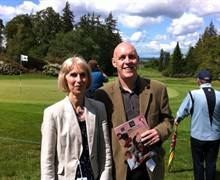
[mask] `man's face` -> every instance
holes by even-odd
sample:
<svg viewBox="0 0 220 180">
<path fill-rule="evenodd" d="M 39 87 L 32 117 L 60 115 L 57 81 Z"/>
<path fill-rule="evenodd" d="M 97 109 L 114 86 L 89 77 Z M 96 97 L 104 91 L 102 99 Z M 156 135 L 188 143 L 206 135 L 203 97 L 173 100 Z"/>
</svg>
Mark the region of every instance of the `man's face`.
<svg viewBox="0 0 220 180">
<path fill-rule="evenodd" d="M 137 75 L 138 55 L 137 55 L 136 51 L 133 46 L 127 43 L 123 43 L 117 47 L 116 48 L 114 52 L 114 56 L 112 60 L 112 62 L 113 66 L 117 69 L 119 78 L 124 79 L 132 79 L 132 78 L 137 76 Z"/>
</svg>

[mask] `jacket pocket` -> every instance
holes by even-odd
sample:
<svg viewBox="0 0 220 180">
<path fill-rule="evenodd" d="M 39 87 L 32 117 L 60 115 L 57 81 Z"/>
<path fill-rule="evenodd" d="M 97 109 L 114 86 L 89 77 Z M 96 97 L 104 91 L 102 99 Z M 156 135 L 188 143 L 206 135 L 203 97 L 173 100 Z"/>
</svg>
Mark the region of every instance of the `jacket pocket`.
<svg viewBox="0 0 220 180">
<path fill-rule="evenodd" d="M 59 175 L 63 175 L 64 173 L 64 166 L 63 165 L 59 163 L 57 173 Z"/>
</svg>

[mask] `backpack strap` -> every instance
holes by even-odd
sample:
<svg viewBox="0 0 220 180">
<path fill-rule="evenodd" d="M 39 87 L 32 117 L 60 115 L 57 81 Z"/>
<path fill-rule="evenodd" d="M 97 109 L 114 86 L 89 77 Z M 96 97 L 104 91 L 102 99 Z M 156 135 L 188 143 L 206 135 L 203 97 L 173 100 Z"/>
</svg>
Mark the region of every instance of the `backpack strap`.
<svg viewBox="0 0 220 180">
<path fill-rule="evenodd" d="M 192 116 L 194 109 L 194 99 L 193 99 L 191 91 L 189 91 L 189 94 L 192 102 L 192 106 L 190 110 L 190 112 L 191 116 Z"/>
<path fill-rule="evenodd" d="M 207 87 L 209 88 L 202 88 L 205 94 L 207 101 L 209 116 L 211 126 L 212 125 L 213 117 L 213 115 L 216 103 L 216 99 L 215 92 L 213 88 Z"/>
</svg>

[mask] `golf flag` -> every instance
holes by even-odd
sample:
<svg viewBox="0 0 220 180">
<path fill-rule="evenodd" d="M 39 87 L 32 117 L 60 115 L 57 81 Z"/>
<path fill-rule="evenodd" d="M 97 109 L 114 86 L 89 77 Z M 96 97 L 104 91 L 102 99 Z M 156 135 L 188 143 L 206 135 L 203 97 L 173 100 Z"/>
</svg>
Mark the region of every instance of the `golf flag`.
<svg viewBox="0 0 220 180">
<path fill-rule="evenodd" d="M 177 131 L 178 123 L 174 123 L 174 129 L 171 142 L 170 147 L 169 155 L 168 164 L 168 171 L 170 171 L 173 160 L 175 156 L 175 150 L 177 135 Z"/>
<path fill-rule="evenodd" d="M 22 55 L 21 53 L 20 58 L 20 60 L 23 61 L 28 62 L 28 56 L 26 55 Z"/>
</svg>

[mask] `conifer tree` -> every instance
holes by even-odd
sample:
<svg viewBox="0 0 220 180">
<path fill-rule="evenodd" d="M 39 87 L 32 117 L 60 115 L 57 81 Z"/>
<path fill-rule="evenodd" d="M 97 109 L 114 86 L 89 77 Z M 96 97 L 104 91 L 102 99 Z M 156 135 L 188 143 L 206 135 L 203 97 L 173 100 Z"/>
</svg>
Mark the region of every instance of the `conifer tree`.
<svg viewBox="0 0 220 180">
<path fill-rule="evenodd" d="M 3 21 L 4 20 L 0 19 L 0 53 L 2 51 L 3 47 L 3 32 L 4 28 Z"/>
<path fill-rule="evenodd" d="M 174 50 L 174 52 L 172 56 L 171 67 L 170 66 L 171 70 L 170 68 L 171 74 L 171 76 L 178 76 L 181 72 L 182 74 L 183 63 L 181 51 L 179 46 L 179 42 L 177 42 L 177 44 Z"/>
<path fill-rule="evenodd" d="M 68 1 L 67 1 L 63 10 L 63 15 L 61 16 L 62 26 L 63 31 L 66 32 L 73 30 L 74 24 L 73 26 L 74 20 L 74 15 L 72 11 L 70 9 L 70 5 Z"/>
</svg>

